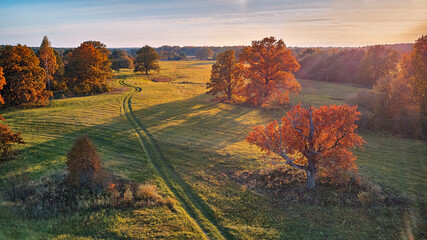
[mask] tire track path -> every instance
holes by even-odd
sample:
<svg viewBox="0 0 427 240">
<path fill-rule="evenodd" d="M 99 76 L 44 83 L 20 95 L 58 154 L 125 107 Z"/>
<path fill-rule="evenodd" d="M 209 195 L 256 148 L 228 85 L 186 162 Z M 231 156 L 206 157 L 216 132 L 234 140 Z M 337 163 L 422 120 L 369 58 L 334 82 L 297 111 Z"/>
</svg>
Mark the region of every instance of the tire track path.
<svg viewBox="0 0 427 240">
<path fill-rule="evenodd" d="M 142 88 L 125 83 L 126 76 L 118 81 L 124 87 L 134 88 L 134 91 L 126 95 L 123 101 L 123 111 L 129 123 L 135 130 L 141 143 L 143 148 L 160 177 L 162 178 L 172 193 L 174 194 L 190 217 L 193 218 L 196 223 L 208 239 L 234 239 L 233 235 L 225 228 L 219 225 L 213 212 L 209 207 L 176 172 L 169 164 L 160 149 L 154 138 L 135 115 L 132 109 L 131 101 L 133 96 L 137 93 L 142 92 Z"/>
</svg>

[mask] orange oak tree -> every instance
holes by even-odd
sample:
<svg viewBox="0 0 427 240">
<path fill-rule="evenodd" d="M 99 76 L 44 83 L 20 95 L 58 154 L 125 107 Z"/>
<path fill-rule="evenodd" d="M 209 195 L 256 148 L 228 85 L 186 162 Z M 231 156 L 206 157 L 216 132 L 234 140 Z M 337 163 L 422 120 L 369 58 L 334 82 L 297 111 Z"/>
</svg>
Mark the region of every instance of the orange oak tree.
<svg viewBox="0 0 427 240">
<path fill-rule="evenodd" d="M 106 81 L 112 77 L 112 73 L 110 67 L 111 63 L 109 60 L 108 56 L 103 49 L 98 47 L 92 42 L 84 42 L 77 48 L 72 51 L 67 57 L 68 64 L 65 67 L 65 72 L 64 76 L 66 80 L 68 88 L 70 91 L 76 94 L 88 94 L 106 92 L 109 90 L 107 86 Z"/>
<path fill-rule="evenodd" d="M 290 49 L 287 48 L 283 40 L 276 40 L 273 36 L 259 41 L 253 41 L 251 46 L 244 48 L 240 55 L 240 59 L 243 63 L 248 65 L 245 72 L 245 78 L 249 81 L 245 88 L 247 102 L 254 105 L 269 105 L 275 102 L 281 104 L 289 102 L 289 93 L 296 93 L 301 90 L 299 83 L 295 80 L 294 73 L 298 70 L 300 66 L 297 61 L 293 56 Z"/>
<path fill-rule="evenodd" d="M 254 127 L 247 137 L 248 142 L 255 145 L 270 156 L 272 164 L 286 164 L 292 167 L 304 170 L 307 174 L 307 189 L 311 189 L 315 188 L 315 177 L 317 172 L 323 176 L 330 178 L 334 181 L 340 181 L 349 171 L 358 171 L 355 163 L 356 157 L 352 154 L 351 149 L 364 143 L 363 139 L 355 133 L 357 127 L 356 122 L 360 114 L 357 110 L 357 106 L 342 105 L 338 106 L 332 105 L 318 108 L 312 107 L 305 107 L 300 104 L 293 107 L 280 121 L 282 122 L 274 121 L 265 126 L 261 125 Z"/>
<path fill-rule="evenodd" d="M 9 127 L 5 124 L 0 124 L 0 162 L 6 160 L 9 155 L 10 155 L 11 151 L 11 147 L 13 143 L 23 144 L 25 143 L 20 136 L 20 133 L 13 133 Z M 3 75 L 3 70 L 0 66 L 0 90 L 3 89 L 3 88 L 6 83 L 6 81 Z M 4 104 L 4 100 L 0 94 L 0 104 Z M 5 120 L 1 115 L 0 118 L 1 121 L 5 121 Z"/>
<path fill-rule="evenodd" d="M 212 66 L 210 81 L 206 84 L 206 88 L 209 89 L 208 94 L 216 95 L 219 93 L 224 92 L 227 96 L 227 100 L 231 102 L 232 97 L 236 90 L 243 85 L 243 77 L 242 73 L 244 68 L 242 64 L 237 61 L 235 57 L 235 50 L 228 50 L 218 55 L 216 61 Z"/>
<path fill-rule="evenodd" d="M 45 72 L 39 65 L 39 61 L 32 49 L 19 44 L 16 46 L 5 46 L 0 48 L 0 65 L 3 69 L 5 80 L 6 78 L 6 83 L 1 91 L 2 96 L 6 105 L 11 106 L 20 106 L 45 105 L 49 102 L 49 97 L 52 96 L 52 92 L 46 90 Z"/>
</svg>

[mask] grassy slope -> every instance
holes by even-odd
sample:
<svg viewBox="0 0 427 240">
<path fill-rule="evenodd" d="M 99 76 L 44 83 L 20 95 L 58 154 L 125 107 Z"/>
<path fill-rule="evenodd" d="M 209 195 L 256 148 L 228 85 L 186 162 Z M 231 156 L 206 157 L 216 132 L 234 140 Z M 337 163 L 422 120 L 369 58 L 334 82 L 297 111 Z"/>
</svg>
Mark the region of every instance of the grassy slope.
<svg viewBox="0 0 427 240">
<path fill-rule="evenodd" d="M 307 238 L 381 238 L 385 239 L 400 238 L 405 235 L 403 214 L 396 208 L 388 208 L 310 207 L 298 204 L 284 204 L 279 201 L 255 194 L 229 179 L 225 173 L 246 169 L 265 168 L 258 151 L 245 142 L 244 138 L 252 125 L 264 123 L 277 113 L 212 102 L 205 92 L 204 84 L 209 78 L 211 62 L 161 62 L 162 72 L 149 77 L 171 77 L 175 83 L 153 83 L 144 75 L 135 75 L 128 70 L 123 73 L 129 76 L 125 82 L 142 87 L 142 94 L 135 95 L 132 101 L 132 107 L 136 115 L 155 137 L 168 161 L 188 184 L 203 198 L 217 216 L 219 222 L 238 238 L 248 239 Z M 137 181 L 153 180 L 162 183 L 149 164 L 131 128 L 123 117 L 119 115 L 121 99 L 125 93 L 116 93 L 90 97 L 55 100 L 49 108 L 10 111 L 2 113 L 14 130 L 21 131 L 28 144 L 22 148 L 22 158 L 2 165 L 0 169 L 0 178 L 3 182 L 6 177 L 22 171 L 30 173 L 34 179 L 64 167 L 65 155 L 75 137 L 87 133 L 99 148 L 108 169 Z M 34 221 L 12 216 L 14 210 L 2 203 L 0 211 L 0 238 L 17 234 L 17 239 L 30 233 L 34 236 L 53 237 L 63 234 L 72 236 L 95 237 L 144 236 L 177 238 L 176 234 L 183 238 L 201 238 L 182 210 L 175 215 L 165 208 L 143 209 L 131 211 L 101 210 L 82 213 L 69 219 Z M 420 203 L 424 203 L 426 179 L 417 169 L 426 172 L 426 163 L 422 161 L 427 146 L 425 142 L 373 135 L 363 135 L 368 142 L 364 151 L 358 151 L 360 171 L 363 176 L 409 196 Z M 349 86 L 305 80 L 301 80 L 302 92 L 292 99 L 292 104 L 301 101 L 315 105 L 330 104 L 341 104 L 346 97 L 358 89 Z M 414 208 L 415 216 L 419 209 Z"/>
<path fill-rule="evenodd" d="M 317 236 L 322 232 L 324 237 L 333 238 L 399 238 L 406 234 L 403 225 L 403 215 L 398 208 L 359 209 L 338 207 L 319 208 L 302 206 L 297 204 L 283 206 L 276 201 L 253 194 L 221 174 L 243 169 L 266 168 L 260 160 L 260 153 L 243 140 L 252 125 L 263 123 L 269 120 L 274 113 L 212 102 L 210 97 L 205 94 L 204 83 L 209 76 L 209 65 L 194 65 L 190 62 L 163 62 L 160 76 L 172 78 L 176 83 L 154 83 L 148 80 L 158 75 L 148 77 L 141 75 L 126 80 L 143 88 L 143 93 L 135 97 L 134 106 L 141 109 L 135 111 L 136 115 L 158 140 L 169 161 L 177 170 L 210 205 L 225 226 L 229 227 L 240 238 L 264 238 L 291 237 L 301 234 L 300 237 L 311 238 Z M 427 164 L 422 160 L 427 146 L 425 142 L 368 134 L 363 134 L 368 142 L 364 151 L 358 151 L 361 175 L 382 185 L 409 196 L 415 201 L 419 202 L 426 193 L 420 188 L 426 185 L 426 180 L 421 171 L 413 174 L 414 168 L 425 169 Z M 347 96 L 357 91 L 355 87 L 315 81 L 301 80 L 303 90 L 298 96 L 293 98 L 293 104 L 300 101 L 314 105 L 331 104 L 342 104 Z M 197 84 L 177 84 L 184 81 L 192 82 Z M 414 208 L 415 213 L 419 218 L 418 208 Z"/>
<path fill-rule="evenodd" d="M 0 165 L 0 188 L 4 188 L 8 177 L 18 173 L 27 173 L 33 179 L 48 175 L 54 172 L 65 168 L 65 156 L 77 136 L 87 135 L 93 140 L 101 154 L 105 167 L 114 173 L 138 182 L 153 181 L 162 186 L 162 182 L 156 174 L 141 147 L 133 130 L 120 111 L 124 92 L 118 92 L 94 96 L 73 98 L 53 101 L 49 107 L 33 109 L 8 111 L 2 113 L 14 131 L 22 132 L 27 145 L 20 147 L 21 153 L 19 159 Z M 20 217 L 14 208 L 10 208 L 10 203 L 1 202 L 0 207 L 0 239 L 23 239 L 54 238 L 60 236 L 66 238 L 92 237 L 99 238 L 119 238 L 123 237 L 144 238 L 166 237 L 188 239 L 193 239 L 201 236 L 182 208 L 178 207 L 178 211 L 175 215 L 166 207 L 161 207 L 149 209 L 105 210 L 83 211 L 76 214 L 70 218 L 64 217 L 33 220 Z"/>
</svg>

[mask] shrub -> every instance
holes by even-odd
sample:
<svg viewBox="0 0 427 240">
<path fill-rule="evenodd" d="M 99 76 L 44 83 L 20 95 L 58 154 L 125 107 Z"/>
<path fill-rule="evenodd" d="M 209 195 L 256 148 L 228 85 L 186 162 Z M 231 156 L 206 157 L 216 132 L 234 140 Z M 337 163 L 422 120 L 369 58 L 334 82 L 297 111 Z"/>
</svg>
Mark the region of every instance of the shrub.
<svg viewBox="0 0 427 240">
<path fill-rule="evenodd" d="M 95 146 L 92 142 L 88 137 L 83 137 L 76 140 L 72 148 L 67 155 L 67 161 L 66 163 L 69 171 L 67 181 L 71 185 L 98 191 L 103 188 L 105 184 L 107 179 L 106 174 L 102 169 L 100 157 Z"/>
<path fill-rule="evenodd" d="M 133 195 L 133 193 L 131 189 L 130 185 L 128 185 L 125 192 L 124 191 L 123 197 L 123 201 L 126 203 L 132 203 L 134 198 Z"/>
<path fill-rule="evenodd" d="M 11 159 L 13 155 L 12 148 L 12 144 L 16 143 L 19 144 L 26 144 L 20 136 L 20 133 L 13 133 L 10 128 L 6 125 L 4 124 L 0 124 L 0 162 L 5 161 Z M 0 117 L 0 121 L 5 121 L 5 120 L 1 115 Z"/>
<path fill-rule="evenodd" d="M 370 184 L 369 183 L 368 188 L 366 191 L 362 191 L 357 194 L 357 196 L 360 202 L 364 205 L 368 205 L 378 203 L 380 203 L 384 201 L 385 197 L 380 186 L 375 184 Z"/>
<path fill-rule="evenodd" d="M 138 200 L 158 200 L 162 198 L 163 197 L 159 195 L 157 189 L 157 185 L 147 183 L 143 185 L 139 185 L 137 189 L 136 194 Z"/>
</svg>

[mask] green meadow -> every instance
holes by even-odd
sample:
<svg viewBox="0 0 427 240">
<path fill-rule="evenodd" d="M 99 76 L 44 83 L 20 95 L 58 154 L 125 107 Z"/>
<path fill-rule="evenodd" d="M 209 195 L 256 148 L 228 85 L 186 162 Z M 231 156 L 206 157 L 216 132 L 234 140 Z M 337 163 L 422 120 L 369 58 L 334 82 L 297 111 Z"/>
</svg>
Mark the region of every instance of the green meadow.
<svg viewBox="0 0 427 240">
<path fill-rule="evenodd" d="M 209 79 L 212 61 L 161 61 L 161 72 L 145 75 L 122 69 L 111 83 L 113 91 L 105 94 L 52 100 L 49 106 L 43 108 L 2 110 L 2 114 L 13 131 L 20 132 L 27 144 L 15 147 L 20 152 L 16 159 L 0 164 L 0 191 L 8 188 L 8 179 L 18 174 L 24 174 L 34 181 L 55 176 L 59 172 L 65 172 L 66 154 L 77 137 L 87 135 L 92 139 L 101 154 L 105 168 L 116 175 L 139 183 L 152 182 L 158 185 L 163 196 L 177 197 L 176 212 L 164 206 L 158 207 L 116 209 L 112 208 L 81 210 L 69 216 L 55 216 L 36 219 L 22 215 L 19 204 L 0 200 L 0 239 L 233 239 L 410 239 L 425 234 L 426 176 L 427 164 L 425 160 L 427 145 L 425 141 L 367 133 L 362 134 L 367 143 L 362 149 L 357 149 L 359 172 L 362 177 L 378 184 L 384 189 L 409 199 L 409 207 L 391 206 L 364 207 L 338 206 L 317 206 L 294 202 L 284 202 L 279 199 L 252 191 L 229 177 L 236 171 L 271 168 L 262 160 L 262 153 L 244 140 L 253 125 L 263 124 L 283 114 L 284 110 L 268 110 L 215 102 L 212 97 L 206 94 L 205 84 Z M 343 104 L 346 98 L 360 89 L 354 86 L 299 79 L 303 91 L 291 97 L 291 104 L 304 103 L 318 106 L 328 104 Z M 172 82 L 152 82 L 152 78 L 170 78 Z"/>
</svg>

